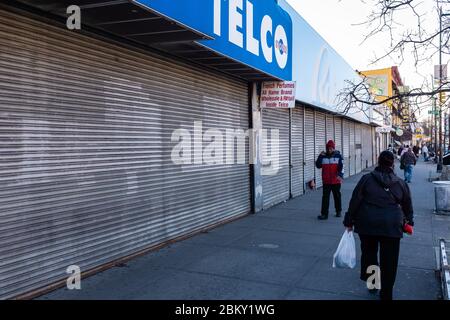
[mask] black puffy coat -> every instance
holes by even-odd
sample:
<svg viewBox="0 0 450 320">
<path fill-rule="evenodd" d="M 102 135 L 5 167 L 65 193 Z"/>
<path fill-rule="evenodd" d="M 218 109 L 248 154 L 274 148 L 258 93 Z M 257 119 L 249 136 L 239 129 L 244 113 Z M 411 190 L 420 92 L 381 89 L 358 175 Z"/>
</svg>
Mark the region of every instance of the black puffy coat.
<svg viewBox="0 0 450 320">
<path fill-rule="evenodd" d="M 406 165 L 416 165 L 417 158 L 416 158 L 415 154 L 411 151 L 406 151 L 402 156 L 400 161 Z"/>
<path fill-rule="evenodd" d="M 346 212 L 344 220 L 344 226 L 349 227 L 354 226 L 355 232 L 362 235 L 382 236 L 386 237 L 403 238 L 403 225 L 406 220 L 410 225 L 414 225 L 413 216 L 413 209 L 410 191 L 408 186 L 403 180 L 396 176 L 392 169 L 381 170 L 378 166 L 374 171 L 363 176 L 358 183 L 353 192 L 348 211 Z"/>
</svg>

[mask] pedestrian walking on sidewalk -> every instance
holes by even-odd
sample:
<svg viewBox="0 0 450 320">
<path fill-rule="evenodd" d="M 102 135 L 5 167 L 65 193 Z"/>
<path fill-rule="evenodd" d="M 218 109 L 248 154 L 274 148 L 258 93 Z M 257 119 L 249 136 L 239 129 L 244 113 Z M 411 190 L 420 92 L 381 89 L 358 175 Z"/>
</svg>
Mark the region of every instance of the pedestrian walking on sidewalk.
<svg viewBox="0 0 450 320">
<path fill-rule="evenodd" d="M 393 153 L 395 152 L 393 147 L 392 144 L 389 144 L 387 151 L 389 151 Z"/>
<path fill-rule="evenodd" d="M 400 240 L 403 236 L 404 229 L 412 232 L 413 220 L 413 210 L 410 191 L 408 185 L 400 178 L 396 176 L 393 170 L 394 164 L 394 155 L 387 151 L 380 153 L 377 167 L 370 173 L 363 176 L 358 183 L 353 192 L 351 200 L 343 222 L 345 227 L 349 230 L 353 230 L 359 235 L 361 242 L 361 266 L 360 279 L 367 283 L 373 272 L 370 266 L 379 266 L 381 285 L 380 296 L 381 300 L 392 300 L 392 294 L 397 272 L 400 244 Z M 371 288 L 370 292 L 378 291 Z M 380 252 L 378 261 L 378 251 Z"/>
<path fill-rule="evenodd" d="M 402 153 L 404 149 L 404 146 L 403 145 L 399 147 L 397 154 L 398 157 L 396 157 L 400 160 Z"/>
<path fill-rule="evenodd" d="M 404 176 L 405 182 L 410 183 L 411 183 L 412 176 L 413 172 L 413 168 L 416 164 L 417 159 L 413 152 L 412 152 L 410 148 L 407 149 L 407 150 L 402 156 L 400 160 L 401 165 L 404 171 Z"/>
<path fill-rule="evenodd" d="M 330 194 L 332 191 L 333 195 L 336 213 L 336 217 L 340 217 L 342 209 L 341 200 L 341 184 L 343 180 L 344 174 L 343 158 L 339 151 L 335 150 L 335 144 L 333 140 L 330 140 L 326 145 L 326 152 L 321 152 L 316 161 L 316 168 L 322 169 L 323 191 L 321 213 L 321 215 L 317 217 L 321 220 L 326 220 L 328 217 Z"/>
<path fill-rule="evenodd" d="M 424 144 L 422 150 L 423 155 L 425 163 L 426 162 L 428 162 L 428 156 L 429 152 L 428 148 L 426 144 Z"/>
<path fill-rule="evenodd" d="M 413 147 L 413 152 L 415 155 L 417 159 L 419 157 L 420 149 L 418 145 L 417 145 Z"/>
<path fill-rule="evenodd" d="M 403 149 L 400 155 L 402 157 L 409 149 L 410 148 L 409 145 L 406 145 Z"/>
</svg>

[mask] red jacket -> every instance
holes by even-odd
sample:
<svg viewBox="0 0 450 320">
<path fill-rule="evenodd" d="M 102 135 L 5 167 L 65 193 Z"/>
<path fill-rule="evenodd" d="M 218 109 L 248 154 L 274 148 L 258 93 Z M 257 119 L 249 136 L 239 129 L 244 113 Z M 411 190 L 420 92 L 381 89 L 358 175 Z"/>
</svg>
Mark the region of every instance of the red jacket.
<svg viewBox="0 0 450 320">
<path fill-rule="evenodd" d="M 341 181 L 337 178 L 339 177 L 343 178 L 344 174 L 343 158 L 339 151 L 335 151 L 331 154 L 321 155 L 320 154 L 316 162 L 316 167 L 322 170 L 322 176 L 323 184 L 330 185 L 337 184 L 341 184 Z"/>
</svg>

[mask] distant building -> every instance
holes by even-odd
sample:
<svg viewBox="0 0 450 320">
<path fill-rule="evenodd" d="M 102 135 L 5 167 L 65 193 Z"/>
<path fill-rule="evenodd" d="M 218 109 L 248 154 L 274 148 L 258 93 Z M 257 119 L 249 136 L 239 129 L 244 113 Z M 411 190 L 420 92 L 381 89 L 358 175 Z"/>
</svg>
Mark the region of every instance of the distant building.
<svg viewBox="0 0 450 320">
<path fill-rule="evenodd" d="M 393 144 L 412 143 L 414 130 L 412 126 L 416 121 L 415 114 L 411 112 L 409 97 L 404 97 L 400 99 L 393 99 L 373 109 L 383 116 L 385 125 L 392 128 L 390 135 L 382 139 L 387 139 L 389 144 Z M 388 68 L 363 71 L 359 72 L 365 79 L 369 86 L 372 94 L 377 101 L 383 101 L 389 98 L 394 97 L 409 91 L 409 87 L 405 86 L 401 78 L 398 67 L 394 66 Z"/>
</svg>

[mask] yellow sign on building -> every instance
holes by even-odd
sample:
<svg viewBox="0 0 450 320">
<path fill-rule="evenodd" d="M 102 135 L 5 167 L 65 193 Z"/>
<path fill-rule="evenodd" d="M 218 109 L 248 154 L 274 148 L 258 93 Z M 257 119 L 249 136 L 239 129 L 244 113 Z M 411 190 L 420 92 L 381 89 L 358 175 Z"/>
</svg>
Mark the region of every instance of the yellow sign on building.
<svg viewBox="0 0 450 320">
<path fill-rule="evenodd" d="M 382 101 L 389 97 L 392 97 L 393 93 L 392 82 L 392 72 L 390 67 L 385 69 L 362 71 L 360 72 L 365 78 L 366 83 L 369 85 L 369 89 L 371 93 L 377 101 Z M 389 101 L 385 103 L 391 107 L 393 102 Z"/>
</svg>

